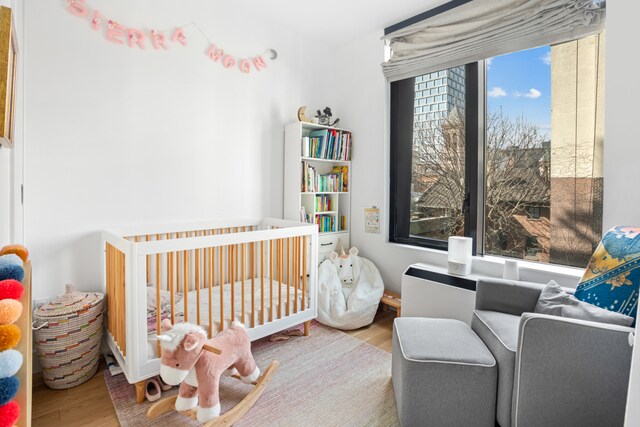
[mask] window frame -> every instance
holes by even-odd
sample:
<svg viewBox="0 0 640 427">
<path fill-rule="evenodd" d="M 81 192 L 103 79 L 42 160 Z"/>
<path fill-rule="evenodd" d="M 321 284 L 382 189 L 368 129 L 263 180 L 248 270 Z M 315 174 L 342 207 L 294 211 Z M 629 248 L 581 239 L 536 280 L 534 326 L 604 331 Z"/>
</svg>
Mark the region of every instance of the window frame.
<svg viewBox="0 0 640 427">
<path fill-rule="evenodd" d="M 400 167 L 412 164 L 412 156 L 414 125 L 415 77 L 408 78 L 390 83 L 390 189 L 389 242 L 404 244 L 440 250 L 448 250 L 448 241 L 410 235 L 410 215 L 412 167 Z M 484 60 L 465 65 L 465 197 L 462 208 L 464 216 L 464 235 L 473 239 L 473 256 L 483 252 L 484 238 L 484 155 L 485 106 L 486 102 L 484 93 L 485 69 Z"/>
</svg>

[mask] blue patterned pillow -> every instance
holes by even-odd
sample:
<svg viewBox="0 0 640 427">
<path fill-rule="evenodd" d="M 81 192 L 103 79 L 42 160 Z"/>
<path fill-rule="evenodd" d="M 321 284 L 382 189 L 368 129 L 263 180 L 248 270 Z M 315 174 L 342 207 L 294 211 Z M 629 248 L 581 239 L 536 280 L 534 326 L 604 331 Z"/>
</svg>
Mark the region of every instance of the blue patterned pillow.
<svg viewBox="0 0 640 427">
<path fill-rule="evenodd" d="M 640 227 L 616 226 L 606 233 L 597 247 L 575 292 L 575 297 L 580 300 L 608 310 L 621 313 L 636 319 L 640 281 Z"/>
</svg>

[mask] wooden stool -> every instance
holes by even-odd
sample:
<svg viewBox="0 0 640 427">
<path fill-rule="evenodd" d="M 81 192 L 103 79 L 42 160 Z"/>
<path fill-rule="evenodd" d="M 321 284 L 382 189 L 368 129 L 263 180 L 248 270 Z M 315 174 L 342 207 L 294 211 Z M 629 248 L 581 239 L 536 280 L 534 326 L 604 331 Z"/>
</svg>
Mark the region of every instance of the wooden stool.
<svg viewBox="0 0 640 427">
<path fill-rule="evenodd" d="M 382 305 L 382 311 L 387 311 L 391 307 L 395 308 L 397 312 L 397 317 L 401 317 L 401 297 L 399 294 L 386 290 L 385 290 L 381 299 L 380 302 Z"/>
</svg>

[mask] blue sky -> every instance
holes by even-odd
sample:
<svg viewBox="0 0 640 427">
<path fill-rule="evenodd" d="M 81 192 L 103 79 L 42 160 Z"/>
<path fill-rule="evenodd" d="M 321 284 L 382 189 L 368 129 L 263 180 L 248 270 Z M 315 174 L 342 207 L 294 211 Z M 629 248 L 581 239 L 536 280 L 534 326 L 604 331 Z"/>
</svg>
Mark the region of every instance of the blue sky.
<svg viewBox="0 0 640 427">
<path fill-rule="evenodd" d="M 489 112 L 501 111 L 512 119 L 522 116 L 530 123 L 539 125 L 541 132 L 547 134 L 550 138 L 551 124 L 551 82 L 550 47 L 546 46 L 496 57 L 489 60 L 487 67 L 487 99 Z"/>
</svg>

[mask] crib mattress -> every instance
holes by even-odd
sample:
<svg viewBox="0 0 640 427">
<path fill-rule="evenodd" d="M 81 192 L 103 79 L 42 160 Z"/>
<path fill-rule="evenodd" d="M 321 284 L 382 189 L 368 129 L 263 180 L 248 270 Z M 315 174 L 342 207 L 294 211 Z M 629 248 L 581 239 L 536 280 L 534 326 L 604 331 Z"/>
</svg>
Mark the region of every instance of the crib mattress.
<svg viewBox="0 0 640 427">
<path fill-rule="evenodd" d="M 271 321 L 270 312 L 277 319 L 280 304 L 282 316 L 286 316 L 287 298 L 287 291 L 289 291 L 289 311 L 293 314 L 294 302 L 297 299 L 297 306 L 300 311 L 302 304 L 303 294 L 300 289 L 296 290 L 285 283 L 279 285 L 275 279 L 273 285 L 273 293 L 270 292 L 271 283 L 269 278 L 264 278 L 264 323 Z M 252 299 L 251 290 L 251 278 L 244 282 L 240 281 L 234 283 L 234 319 L 242 322 L 242 290 L 244 286 L 244 322 L 247 327 L 251 327 L 251 303 Z M 208 333 L 209 327 L 209 289 L 200 289 L 200 324 Z M 218 285 L 212 288 L 212 299 L 213 333 L 218 332 L 220 327 L 220 289 Z M 254 299 L 255 308 L 254 313 L 254 324 L 259 326 L 262 315 L 261 295 L 262 295 L 260 278 L 255 278 L 254 283 L 255 294 Z M 197 323 L 197 311 L 198 303 L 196 290 L 189 292 L 187 297 L 188 319 L 189 323 Z M 224 327 L 228 327 L 231 322 L 231 284 L 225 284 L 224 289 Z M 148 359 L 157 358 L 156 332 L 152 329 L 148 329 Z M 184 299 L 174 306 L 176 321 L 184 321 Z M 278 300 L 281 294 L 282 302 Z M 306 307 L 309 301 L 307 296 Z"/>
</svg>

